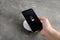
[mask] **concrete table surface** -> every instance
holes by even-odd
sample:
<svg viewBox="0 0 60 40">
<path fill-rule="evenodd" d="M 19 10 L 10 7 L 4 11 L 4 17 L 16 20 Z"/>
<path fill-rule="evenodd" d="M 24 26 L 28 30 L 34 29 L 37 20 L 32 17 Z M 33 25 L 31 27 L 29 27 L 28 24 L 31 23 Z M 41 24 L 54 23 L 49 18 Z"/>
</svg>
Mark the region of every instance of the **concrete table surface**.
<svg viewBox="0 0 60 40">
<path fill-rule="evenodd" d="M 60 31 L 60 0 L 0 0 L 0 40 L 46 40 L 46 39 L 42 37 L 43 36 L 36 34 L 38 33 L 33 33 L 29 32 L 24 29 L 22 24 L 23 24 L 24 19 L 25 21 L 24 17 L 23 17 L 21 12 L 24 10 L 31 8 L 33 8 L 33 9 L 36 13 L 38 16 L 43 16 L 49 19 L 50 22 L 53 27 L 58 31 Z"/>
</svg>

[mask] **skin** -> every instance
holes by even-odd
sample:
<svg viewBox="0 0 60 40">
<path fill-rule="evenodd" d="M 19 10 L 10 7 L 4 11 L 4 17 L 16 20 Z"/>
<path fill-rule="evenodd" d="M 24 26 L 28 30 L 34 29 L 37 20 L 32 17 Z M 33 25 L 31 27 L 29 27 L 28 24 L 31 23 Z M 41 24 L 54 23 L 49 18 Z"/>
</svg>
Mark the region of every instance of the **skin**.
<svg viewBox="0 0 60 40">
<path fill-rule="evenodd" d="M 39 18 L 42 23 L 43 27 L 43 29 L 37 33 L 48 39 L 49 40 L 60 40 L 60 32 L 56 31 L 51 25 L 47 18 L 43 17 L 41 17 Z"/>
</svg>

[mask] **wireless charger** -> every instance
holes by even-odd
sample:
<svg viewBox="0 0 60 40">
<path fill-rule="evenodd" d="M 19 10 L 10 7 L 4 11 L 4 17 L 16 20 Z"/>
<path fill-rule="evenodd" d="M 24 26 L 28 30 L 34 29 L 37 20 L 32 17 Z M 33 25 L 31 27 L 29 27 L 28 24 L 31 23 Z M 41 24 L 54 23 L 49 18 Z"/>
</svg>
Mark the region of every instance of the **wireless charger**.
<svg viewBox="0 0 60 40">
<path fill-rule="evenodd" d="M 32 30 L 26 20 L 24 20 L 23 25 L 23 26 L 27 31 L 31 31 L 32 33 Z"/>
</svg>

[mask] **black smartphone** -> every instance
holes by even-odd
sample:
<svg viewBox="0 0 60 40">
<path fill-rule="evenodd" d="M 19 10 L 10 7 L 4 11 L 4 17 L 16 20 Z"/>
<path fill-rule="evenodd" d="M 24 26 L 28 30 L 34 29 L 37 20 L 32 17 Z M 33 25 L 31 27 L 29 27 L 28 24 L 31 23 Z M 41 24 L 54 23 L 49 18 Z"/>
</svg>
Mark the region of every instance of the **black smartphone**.
<svg viewBox="0 0 60 40">
<path fill-rule="evenodd" d="M 27 9 L 29 10 L 22 11 L 22 13 L 26 20 L 33 32 L 37 31 L 38 30 L 42 30 L 43 26 L 42 28 L 42 24 L 37 16 L 33 10 L 34 9 Z"/>
</svg>

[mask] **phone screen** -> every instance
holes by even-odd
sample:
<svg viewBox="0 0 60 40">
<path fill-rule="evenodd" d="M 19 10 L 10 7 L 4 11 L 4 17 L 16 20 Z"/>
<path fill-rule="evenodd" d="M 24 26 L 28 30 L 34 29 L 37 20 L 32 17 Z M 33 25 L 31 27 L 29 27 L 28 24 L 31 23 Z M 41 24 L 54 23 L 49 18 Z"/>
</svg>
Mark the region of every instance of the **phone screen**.
<svg viewBox="0 0 60 40">
<path fill-rule="evenodd" d="M 33 10 L 34 9 L 27 9 L 29 10 L 22 11 L 22 13 L 26 20 L 33 32 L 37 31 L 38 30 L 42 30 L 43 26 L 42 28 L 42 24 L 37 16 Z"/>
</svg>

